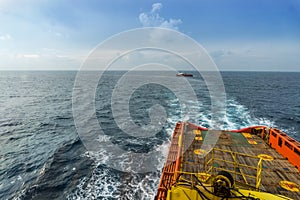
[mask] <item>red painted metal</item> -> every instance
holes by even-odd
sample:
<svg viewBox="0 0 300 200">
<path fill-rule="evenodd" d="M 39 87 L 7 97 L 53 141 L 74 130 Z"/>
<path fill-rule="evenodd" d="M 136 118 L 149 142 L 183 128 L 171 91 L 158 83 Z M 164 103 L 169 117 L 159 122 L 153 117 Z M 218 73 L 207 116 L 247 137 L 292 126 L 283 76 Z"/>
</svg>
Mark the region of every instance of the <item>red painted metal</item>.
<svg viewBox="0 0 300 200">
<path fill-rule="evenodd" d="M 165 200 L 167 195 L 168 190 L 175 182 L 177 178 L 176 171 L 180 171 L 180 166 L 182 146 L 179 143 L 179 139 L 181 136 L 181 141 L 183 141 L 185 125 L 192 129 L 208 131 L 208 129 L 204 127 L 200 126 L 187 122 L 177 122 L 176 126 L 173 133 L 172 139 L 167 158 L 167 161 L 164 166 L 162 172 L 157 194 L 155 198 L 157 200 Z M 236 130 L 229 130 L 232 132 L 245 133 L 249 133 L 253 134 L 258 135 L 268 144 L 278 152 L 284 157 L 300 171 L 300 143 L 283 132 L 278 129 L 274 128 L 270 128 L 266 126 L 252 126 Z"/>
</svg>

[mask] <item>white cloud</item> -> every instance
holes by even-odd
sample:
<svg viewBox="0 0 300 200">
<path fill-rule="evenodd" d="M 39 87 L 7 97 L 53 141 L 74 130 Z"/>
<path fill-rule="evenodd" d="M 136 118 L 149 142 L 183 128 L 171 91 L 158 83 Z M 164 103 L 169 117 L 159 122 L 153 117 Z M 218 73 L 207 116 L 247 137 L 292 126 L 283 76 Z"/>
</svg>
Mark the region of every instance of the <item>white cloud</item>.
<svg viewBox="0 0 300 200">
<path fill-rule="evenodd" d="M 139 14 L 139 19 L 143 27 L 157 27 L 168 28 L 178 30 L 178 25 L 182 23 L 182 20 L 180 19 L 172 19 L 167 20 L 159 15 L 159 13 L 158 13 L 161 9 L 163 7 L 161 3 L 155 3 L 152 5 L 152 9 L 150 12 L 146 13 L 144 12 Z"/>
<path fill-rule="evenodd" d="M 162 4 L 160 3 L 154 3 L 152 6 L 151 14 L 152 13 L 153 13 L 161 9 L 162 8 Z"/>
<path fill-rule="evenodd" d="M 38 54 L 19 54 L 15 57 L 20 58 L 26 58 L 33 59 L 40 58 L 40 55 Z"/>
<path fill-rule="evenodd" d="M 273 41 L 272 43 L 250 42 L 245 42 L 241 43 L 240 41 L 235 43 L 220 43 L 209 46 L 207 50 L 209 51 L 212 58 L 219 68 L 221 70 L 236 70 L 259 71 L 263 70 L 268 71 L 299 71 L 300 61 L 298 53 L 300 50 L 298 43 L 285 42 Z"/>
<path fill-rule="evenodd" d="M 183 22 L 179 19 L 171 19 L 164 21 L 161 25 L 161 27 L 175 29 L 177 30 L 178 29 L 177 25 L 181 24 Z"/>
<path fill-rule="evenodd" d="M 3 34 L 5 35 L 0 35 L 0 40 L 8 40 L 12 39 L 11 35 L 9 34 Z"/>
</svg>

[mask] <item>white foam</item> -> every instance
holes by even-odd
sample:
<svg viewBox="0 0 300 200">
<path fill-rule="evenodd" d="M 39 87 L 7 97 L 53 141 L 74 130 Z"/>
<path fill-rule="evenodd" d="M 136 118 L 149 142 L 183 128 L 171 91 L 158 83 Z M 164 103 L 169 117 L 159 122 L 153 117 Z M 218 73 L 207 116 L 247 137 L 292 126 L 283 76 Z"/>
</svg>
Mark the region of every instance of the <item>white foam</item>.
<svg viewBox="0 0 300 200">
<path fill-rule="evenodd" d="M 210 109 L 210 105 L 202 105 L 201 103 L 189 102 L 180 109 L 189 109 L 188 115 L 184 116 L 180 116 L 180 111 L 178 111 L 179 103 L 177 99 L 173 99 L 169 101 L 172 112 L 170 117 L 168 116 L 167 121 L 164 127 L 165 130 L 170 137 L 160 145 L 154 148 L 153 152 L 150 153 L 157 155 L 154 158 L 157 165 L 156 167 L 157 171 L 145 174 L 142 178 L 142 174 L 127 173 L 101 168 L 100 165 L 109 162 L 119 162 L 120 166 L 128 171 L 128 167 L 136 163 L 132 163 L 133 161 L 125 154 L 118 158 L 113 157 L 109 152 L 103 151 L 96 154 L 86 154 L 86 155 L 94 158 L 98 165 L 95 169 L 90 179 L 82 179 L 75 192 L 69 195 L 67 199 L 97 199 L 95 198 L 107 199 L 111 198 L 118 199 L 153 199 L 156 193 L 160 176 L 160 172 L 164 164 L 168 151 L 173 130 L 177 121 L 183 121 L 183 119 L 189 119 L 190 122 L 204 126 L 209 128 L 214 126 L 211 116 Z M 225 122 L 220 129 L 237 129 L 248 126 L 255 125 L 261 125 L 274 126 L 274 122 L 263 118 L 256 118 L 251 116 L 251 113 L 248 108 L 240 104 L 233 99 L 228 99 L 226 103 L 227 107 L 227 112 L 224 118 L 219 120 Z M 102 141 L 105 141 L 110 138 L 98 138 Z M 137 143 L 138 141 L 133 140 L 132 143 Z"/>
<path fill-rule="evenodd" d="M 123 172 L 112 171 L 101 167 L 97 166 L 94 171 L 90 179 L 88 180 L 85 178 L 81 180 L 74 193 L 70 194 L 66 199 L 112 199 L 142 199 L 149 200 L 154 198 L 156 192 L 156 188 L 158 184 L 158 173 L 147 174 L 142 179 L 139 174 L 123 174 Z"/>
</svg>

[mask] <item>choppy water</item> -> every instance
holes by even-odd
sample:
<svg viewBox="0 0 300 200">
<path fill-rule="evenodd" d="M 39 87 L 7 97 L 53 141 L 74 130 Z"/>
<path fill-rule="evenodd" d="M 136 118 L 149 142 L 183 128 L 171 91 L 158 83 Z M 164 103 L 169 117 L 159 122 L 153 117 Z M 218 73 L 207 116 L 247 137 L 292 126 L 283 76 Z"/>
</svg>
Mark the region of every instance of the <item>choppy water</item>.
<svg viewBox="0 0 300 200">
<path fill-rule="evenodd" d="M 1 72 L 0 79 L 0 199 L 146 199 L 150 199 L 154 197 L 159 180 L 160 170 L 163 164 L 174 125 L 179 120 L 187 119 L 192 122 L 207 127 L 211 127 L 210 97 L 202 78 L 198 75 L 188 79 L 198 97 L 198 102 L 188 102 L 189 116 L 181 116 L 179 101 L 174 92 L 165 87 L 151 83 L 137 88 L 130 98 L 129 108 L 131 117 L 137 125 L 149 124 L 149 107 L 159 104 L 165 108 L 167 119 L 160 131 L 150 137 L 145 138 L 129 136 L 116 125 L 111 109 L 111 96 L 117 82 L 124 72 L 107 72 L 100 80 L 96 94 L 95 106 L 97 118 L 104 132 L 100 140 L 106 140 L 128 152 L 152 153 L 155 170 L 142 173 L 134 173 L 129 170 L 121 170 L 113 167 L 108 163 L 121 162 L 114 155 L 101 150 L 95 154 L 88 153 L 77 133 L 72 115 L 72 95 L 76 72 Z M 227 110 L 227 115 L 221 120 L 225 123 L 219 128 L 235 129 L 251 125 L 266 125 L 280 128 L 296 139 L 300 140 L 300 73 L 258 72 L 222 72 L 227 98 L 226 102 Z M 177 94 L 184 93 L 184 88 L 178 88 Z M 87 130 L 94 131 L 96 127 L 88 126 Z M 88 118 L 89 113 L 83 113 L 84 118 Z M 165 76 L 160 73 L 161 79 Z"/>
</svg>

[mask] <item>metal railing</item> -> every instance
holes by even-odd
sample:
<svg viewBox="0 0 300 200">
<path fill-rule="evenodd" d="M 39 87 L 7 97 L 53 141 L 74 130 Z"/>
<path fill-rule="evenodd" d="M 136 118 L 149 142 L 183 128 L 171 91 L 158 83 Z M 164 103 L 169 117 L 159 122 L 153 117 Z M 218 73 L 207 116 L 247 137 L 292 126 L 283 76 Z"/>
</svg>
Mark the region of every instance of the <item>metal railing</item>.
<svg viewBox="0 0 300 200">
<path fill-rule="evenodd" d="M 216 148 L 213 148 L 205 157 L 205 172 L 209 174 L 215 175 L 217 171 L 226 171 L 232 174 L 233 174 L 233 176 L 234 182 L 238 182 L 245 185 L 255 189 L 259 190 L 260 185 L 261 181 L 262 167 L 262 161 L 263 159 L 256 156 L 235 152 L 228 150 Z M 257 165 L 255 166 L 250 165 L 246 163 L 242 163 L 238 161 L 241 156 L 245 159 L 253 159 L 257 160 Z M 231 156 L 231 160 L 225 159 L 220 156 L 216 156 L 217 151 L 218 152 L 222 152 L 223 153 L 223 157 L 226 157 L 226 154 Z M 226 167 L 220 167 L 215 164 L 220 163 L 226 164 Z M 239 180 L 237 180 L 237 176 L 241 176 L 243 180 L 243 182 Z M 249 180 L 250 180 L 251 178 L 253 183 L 255 180 L 255 185 L 251 184 Z M 253 173 L 249 173 L 250 170 Z"/>
</svg>

